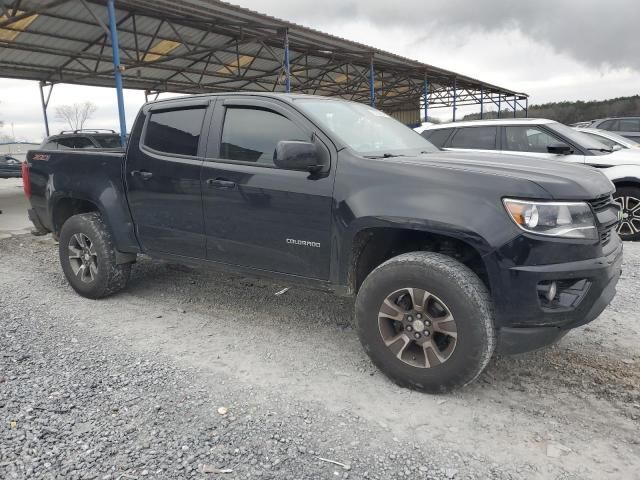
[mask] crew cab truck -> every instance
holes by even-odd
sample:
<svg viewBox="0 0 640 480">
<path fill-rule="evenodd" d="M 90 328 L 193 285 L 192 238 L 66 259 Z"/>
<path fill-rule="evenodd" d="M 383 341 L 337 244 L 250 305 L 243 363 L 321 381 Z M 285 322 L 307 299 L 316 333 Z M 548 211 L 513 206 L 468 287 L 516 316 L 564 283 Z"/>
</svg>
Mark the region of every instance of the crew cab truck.
<svg viewBox="0 0 640 480">
<path fill-rule="evenodd" d="M 374 363 L 398 384 L 429 392 L 443 392 L 472 382 L 486 366 L 495 351 L 514 353 L 535 349 L 554 342 L 571 329 L 594 320 L 612 300 L 621 269 L 622 245 L 616 229 L 621 209 L 612 201 L 613 185 L 601 172 L 587 167 L 544 160 L 464 152 L 442 152 L 412 130 L 373 107 L 338 99 L 302 95 L 231 93 L 170 99 L 144 104 L 135 121 L 125 153 L 31 150 L 24 172 L 25 191 L 31 203 L 29 215 L 38 230 L 58 235 L 60 263 L 71 286 L 83 297 L 100 298 L 124 288 L 137 255 L 277 277 L 287 283 L 328 289 L 340 295 L 355 296 L 355 325 L 361 342 Z"/>
</svg>

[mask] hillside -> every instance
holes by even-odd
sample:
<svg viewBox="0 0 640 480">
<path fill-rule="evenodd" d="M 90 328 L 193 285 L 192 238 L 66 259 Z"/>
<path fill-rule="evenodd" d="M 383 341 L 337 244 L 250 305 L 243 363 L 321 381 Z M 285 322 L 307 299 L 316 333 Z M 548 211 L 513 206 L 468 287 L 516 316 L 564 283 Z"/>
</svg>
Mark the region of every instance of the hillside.
<svg viewBox="0 0 640 480">
<path fill-rule="evenodd" d="M 588 120 L 613 116 L 632 115 L 640 115 L 640 95 L 626 97 L 622 97 L 600 101 L 555 102 L 538 105 L 531 105 L 529 108 L 529 117 L 536 118 L 549 118 L 567 124 Z M 479 119 L 479 113 L 464 116 L 464 120 L 472 120 Z M 503 109 L 502 114 L 503 118 L 508 118 L 512 116 L 514 112 Z M 497 112 L 494 111 L 485 113 L 485 118 L 497 118 Z M 519 118 L 525 114 L 521 111 L 517 111 Z"/>
</svg>

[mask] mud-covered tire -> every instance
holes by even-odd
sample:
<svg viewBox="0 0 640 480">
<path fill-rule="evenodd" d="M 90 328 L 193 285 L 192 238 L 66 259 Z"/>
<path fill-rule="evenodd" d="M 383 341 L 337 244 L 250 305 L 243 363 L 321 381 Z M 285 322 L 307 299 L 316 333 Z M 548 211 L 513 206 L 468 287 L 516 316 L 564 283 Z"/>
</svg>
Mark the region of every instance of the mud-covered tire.
<svg viewBox="0 0 640 480">
<path fill-rule="evenodd" d="M 93 212 L 75 215 L 66 220 L 61 229 L 59 241 L 59 257 L 63 271 L 69 283 L 76 292 L 85 297 L 93 299 L 102 298 L 113 294 L 124 288 L 127 284 L 131 268 L 131 263 L 117 264 L 115 247 L 111 234 L 98 213 Z M 94 263 L 95 268 L 86 268 L 81 272 L 84 255 L 78 260 L 69 256 L 75 256 L 78 250 L 84 250 L 77 240 L 89 246 L 86 250 L 89 260 Z"/>
<path fill-rule="evenodd" d="M 358 293 L 356 301 L 356 328 L 363 347 L 377 367 L 392 380 L 402 386 L 430 393 L 442 393 L 469 384 L 479 376 L 492 357 L 496 343 L 496 331 L 494 326 L 492 304 L 486 287 L 477 275 L 466 266 L 448 256 L 430 252 L 412 252 L 395 257 L 380 265 L 367 276 Z M 402 289 L 410 289 L 413 297 L 413 292 L 425 291 L 424 298 L 435 298 L 437 306 L 455 319 L 455 344 L 447 359 L 441 363 L 432 360 L 431 366 L 414 366 L 404 361 L 388 345 L 389 340 L 384 335 L 389 319 L 382 315 L 385 299 Z M 409 329 L 406 318 L 402 321 L 390 320 L 395 330 L 392 335 L 405 333 L 404 328 Z M 410 348 L 418 348 L 427 360 L 435 354 L 435 347 L 423 349 L 423 344 L 416 343 Z M 431 339 L 435 341 L 439 332 L 431 331 Z M 411 361 L 419 362 L 413 356 Z M 383 317 L 379 324 L 379 314 Z M 413 336 L 418 332 L 413 328 Z M 423 335 L 428 336 L 425 328 Z M 406 349 L 401 355 L 408 354 Z"/>
<path fill-rule="evenodd" d="M 623 241 L 640 241 L 640 188 L 632 186 L 625 186 L 617 188 L 613 195 L 614 199 L 622 208 L 624 217 L 618 228 L 618 234 Z"/>
</svg>

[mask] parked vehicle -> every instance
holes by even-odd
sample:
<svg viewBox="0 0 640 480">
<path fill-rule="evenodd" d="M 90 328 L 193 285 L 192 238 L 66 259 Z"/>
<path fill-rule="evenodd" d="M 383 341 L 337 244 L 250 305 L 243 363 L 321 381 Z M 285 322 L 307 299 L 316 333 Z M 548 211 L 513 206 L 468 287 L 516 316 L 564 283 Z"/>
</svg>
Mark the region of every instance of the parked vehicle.
<svg viewBox="0 0 640 480">
<path fill-rule="evenodd" d="M 623 220 L 618 227 L 618 232 L 623 240 L 640 240 L 640 152 L 635 149 L 627 149 L 616 151 L 597 140 L 572 128 L 551 120 L 539 119 L 500 119 L 442 124 L 429 127 L 422 133 L 424 137 L 437 146 L 446 150 L 459 151 L 496 152 L 511 155 L 535 157 L 541 159 L 550 159 L 590 165 L 599 168 L 616 186 L 614 197 L 623 210 Z"/>
<path fill-rule="evenodd" d="M 588 127 L 615 132 L 625 137 L 636 141 L 640 140 L 640 116 L 627 116 L 623 117 L 619 117 L 600 119 L 590 121 Z"/>
<path fill-rule="evenodd" d="M 145 104 L 135 122 L 126 154 L 45 150 L 30 151 L 23 185 L 32 205 L 29 214 L 38 231 L 50 231 L 59 237 L 59 256 L 66 278 L 79 295 L 98 299 L 124 288 L 137 253 L 146 253 L 152 257 L 274 277 L 294 285 L 308 285 L 355 297 L 356 330 L 365 349 L 376 365 L 398 384 L 437 393 L 470 383 L 482 372 L 497 347 L 504 354 L 535 349 L 555 341 L 571 329 L 593 321 L 613 299 L 622 261 L 622 245 L 616 231 L 620 208 L 611 200 L 612 182 L 595 169 L 541 159 L 516 159 L 506 155 L 442 152 L 407 127 L 372 107 L 339 99 L 299 95 L 238 93 L 176 98 Z"/>
<path fill-rule="evenodd" d="M 0 178 L 20 178 L 22 174 L 21 161 L 9 155 L 0 155 Z"/>
<path fill-rule="evenodd" d="M 598 129 L 590 128 L 576 128 L 576 130 L 581 132 L 591 137 L 591 138 L 604 144 L 612 150 L 616 150 L 636 148 L 640 148 L 640 144 L 635 141 L 622 136 L 616 133 Z"/>
<path fill-rule="evenodd" d="M 60 134 L 51 136 L 46 138 L 41 145 L 39 149 L 54 150 L 85 149 L 92 149 L 113 150 L 115 151 L 122 150 L 120 135 L 113 130 L 101 129 L 82 129 L 70 131 L 61 131 Z"/>
</svg>

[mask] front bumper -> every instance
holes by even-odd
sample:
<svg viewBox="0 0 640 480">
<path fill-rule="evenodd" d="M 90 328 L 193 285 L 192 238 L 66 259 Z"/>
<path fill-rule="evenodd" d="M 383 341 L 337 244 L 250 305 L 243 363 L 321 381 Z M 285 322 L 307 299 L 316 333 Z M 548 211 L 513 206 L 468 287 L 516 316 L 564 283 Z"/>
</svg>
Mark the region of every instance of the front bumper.
<svg viewBox="0 0 640 480">
<path fill-rule="evenodd" d="M 597 318 L 612 300 L 616 292 L 616 287 L 621 271 L 623 246 L 618 236 L 614 234 L 609 244 L 601 249 L 602 257 L 541 265 L 512 266 L 502 269 L 499 276 L 501 283 L 497 292 L 492 287 L 496 312 L 496 325 L 498 329 L 498 351 L 502 353 L 518 353 L 533 350 L 558 341 L 568 330 L 588 323 Z M 572 301 L 545 303 L 537 286 L 554 281 L 559 285 L 559 296 L 563 294 Z M 577 290 L 566 289 L 566 294 L 561 292 L 562 285 L 578 285 L 582 288 L 577 295 L 573 295 Z M 572 256 L 572 249 L 566 246 L 565 258 Z"/>
</svg>

